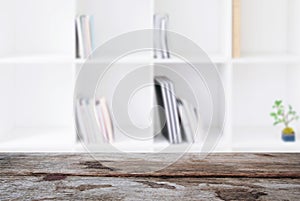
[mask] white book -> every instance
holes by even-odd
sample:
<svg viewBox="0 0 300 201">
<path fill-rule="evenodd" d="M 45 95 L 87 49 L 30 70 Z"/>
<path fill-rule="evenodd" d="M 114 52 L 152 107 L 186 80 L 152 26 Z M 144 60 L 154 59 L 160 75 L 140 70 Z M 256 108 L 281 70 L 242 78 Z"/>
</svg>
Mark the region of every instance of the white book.
<svg viewBox="0 0 300 201">
<path fill-rule="evenodd" d="M 93 49 L 92 38 L 91 21 L 91 17 L 87 15 L 81 15 L 76 18 L 76 32 L 77 44 L 77 50 L 76 50 L 79 57 L 80 58 L 86 58 L 92 53 Z"/>
<path fill-rule="evenodd" d="M 82 98 L 80 99 L 79 100 L 80 104 L 79 109 L 79 113 L 81 116 L 81 124 L 85 131 L 83 138 L 84 142 L 88 144 L 91 143 L 93 143 L 94 139 L 93 138 L 93 131 L 90 120 L 88 112 L 88 100 Z"/>
<path fill-rule="evenodd" d="M 83 33 L 83 37 L 84 45 L 85 57 L 83 58 L 87 58 L 92 52 L 92 48 L 91 33 L 90 20 L 90 16 L 84 15 L 82 16 L 81 17 L 81 21 Z"/>
<path fill-rule="evenodd" d="M 187 108 L 183 104 L 181 100 L 177 99 L 178 107 L 178 111 L 180 119 L 181 127 L 181 128 L 183 132 L 182 133 L 184 136 L 185 141 L 187 141 L 189 143 L 194 143 L 194 131 L 187 113 Z"/>
<path fill-rule="evenodd" d="M 107 103 L 105 98 L 102 98 L 98 101 L 100 101 L 101 112 L 102 112 L 104 120 L 106 130 L 108 138 L 108 141 L 112 143 L 114 140 L 114 132 L 111 118 L 110 113 L 108 108 Z"/>
<path fill-rule="evenodd" d="M 98 122 L 100 130 L 104 140 L 104 142 L 109 142 L 109 138 L 107 129 L 105 123 L 103 114 L 100 102 L 98 99 L 96 102 L 96 107 L 98 118 Z"/>
<path fill-rule="evenodd" d="M 84 46 L 83 37 L 82 25 L 81 21 L 80 16 L 78 16 L 75 21 L 76 23 L 76 32 L 77 40 L 77 44 L 76 46 L 77 50 L 76 50 L 78 55 L 76 55 L 80 58 L 85 58 Z"/>
<path fill-rule="evenodd" d="M 163 59 L 170 58 L 170 54 L 169 51 L 167 34 L 168 24 L 169 18 L 167 14 L 160 14 L 158 13 L 153 16 L 154 32 L 154 58 L 161 58 Z"/>
<path fill-rule="evenodd" d="M 96 144 L 101 142 L 102 140 L 100 133 L 100 131 L 97 125 L 97 115 L 95 111 L 95 104 L 93 99 L 85 99 L 86 105 L 87 119 L 85 119 L 89 122 L 86 124 L 90 127 L 91 133 L 90 131 L 89 136 L 91 139 L 91 143 Z"/>
<path fill-rule="evenodd" d="M 203 130 L 203 126 L 200 113 L 199 112 L 196 108 L 187 101 L 183 99 L 180 101 L 182 101 L 187 115 L 188 120 L 190 123 L 191 130 L 192 128 L 194 142 L 200 142 L 199 139 L 200 141 L 203 137 L 204 132 Z"/>
<path fill-rule="evenodd" d="M 76 104 L 76 112 L 77 124 L 78 122 L 77 127 L 77 131 L 79 135 L 79 139 L 85 142 L 87 142 L 88 141 L 87 136 L 88 131 L 87 130 L 86 126 L 84 122 L 83 111 L 82 112 L 83 108 L 82 110 L 83 107 L 81 103 L 81 99 L 77 99 Z"/>
<path fill-rule="evenodd" d="M 161 16 L 157 14 L 156 14 L 154 15 L 153 16 L 154 33 L 153 36 L 154 37 L 153 39 L 154 45 L 153 43 L 154 47 L 154 58 L 163 58 L 162 48 L 161 45 L 160 28 L 161 28 L 160 24 L 161 20 Z"/>
<path fill-rule="evenodd" d="M 161 37 L 161 43 L 163 58 L 170 58 L 169 47 L 168 49 L 168 44 L 167 31 L 166 33 L 168 26 L 168 22 L 169 18 L 168 15 L 164 15 L 161 19 L 161 26 L 160 30 L 161 34 L 160 33 Z"/>
</svg>

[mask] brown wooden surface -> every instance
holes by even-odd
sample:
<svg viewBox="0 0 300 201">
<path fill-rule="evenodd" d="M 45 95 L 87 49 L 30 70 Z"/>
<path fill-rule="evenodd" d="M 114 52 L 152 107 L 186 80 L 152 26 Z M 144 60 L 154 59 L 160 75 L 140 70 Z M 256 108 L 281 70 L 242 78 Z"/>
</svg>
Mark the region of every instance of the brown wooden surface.
<svg viewBox="0 0 300 201">
<path fill-rule="evenodd" d="M 12 199 L 19 200 L 72 200 L 76 199 L 99 200 L 300 200 L 300 154 L 243 154 L 239 153 L 233 154 L 212 154 L 204 158 L 198 154 L 190 154 L 186 155 L 173 164 L 161 170 L 154 172 L 143 171 L 137 172 L 132 172 L 137 166 L 141 170 L 149 168 L 144 164 L 150 164 L 154 166 L 163 164 L 167 159 L 172 158 L 175 154 L 140 154 L 136 157 L 123 154 L 96 154 L 98 161 L 88 154 L 50 154 L 46 153 L 38 154 L 1 153 L 0 158 L 0 200 L 8 200 Z"/>
</svg>

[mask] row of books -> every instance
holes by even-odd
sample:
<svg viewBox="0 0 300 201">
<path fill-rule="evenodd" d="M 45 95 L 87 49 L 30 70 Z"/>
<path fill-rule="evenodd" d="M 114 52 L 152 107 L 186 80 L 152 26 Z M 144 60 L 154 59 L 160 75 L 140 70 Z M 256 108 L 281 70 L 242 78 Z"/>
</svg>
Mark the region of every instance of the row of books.
<svg viewBox="0 0 300 201">
<path fill-rule="evenodd" d="M 94 48 L 93 41 L 93 34 L 92 25 L 93 20 L 92 16 L 85 15 L 81 15 L 77 17 L 76 18 L 75 22 L 76 32 L 76 58 L 87 58 L 92 52 Z"/>
<path fill-rule="evenodd" d="M 88 15 L 80 15 L 75 18 L 76 41 L 76 58 L 81 58 L 85 59 L 91 54 L 94 48 L 93 39 L 93 17 Z M 154 37 L 154 58 L 166 59 L 171 57 L 170 56 L 168 44 L 168 36 L 166 31 L 168 27 L 169 18 L 167 14 L 158 14 L 153 15 Z"/>
<path fill-rule="evenodd" d="M 103 142 L 110 143 L 114 142 L 114 131 L 110 113 L 105 98 L 97 99 L 94 103 L 93 99 L 81 98 L 77 100 L 76 107 L 76 117 L 78 127 L 77 127 L 80 139 L 84 142 L 88 144 L 95 144 Z M 96 124 L 94 123 L 93 119 L 96 119 Z"/>
<path fill-rule="evenodd" d="M 201 134 L 202 129 L 200 122 L 199 113 L 195 107 L 191 105 L 188 101 L 176 97 L 175 92 L 174 85 L 171 80 L 164 76 L 158 76 L 154 78 L 155 88 L 157 103 L 163 108 L 163 112 L 159 114 L 162 131 L 162 135 L 172 144 L 178 144 L 183 142 L 194 143 L 196 134 Z"/>
<path fill-rule="evenodd" d="M 162 128 L 161 133 L 171 144 L 178 144 L 183 142 L 194 143 L 197 134 L 201 134 L 202 131 L 200 117 L 198 110 L 186 100 L 176 97 L 174 85 L 171 80 L 164 76 L 156 76 L 154 79 L 157 104 L 159 105 L 164 109 L 159 113 L 160 127 Z M 113 124 L 108 106 L 105 98 L 96 99 L 78 98 L 76 104 L 76 115 L 77 127 L 80 140 L 88 144 L 109 143 L 113 143 L 115 138 Z"/>
</svg>

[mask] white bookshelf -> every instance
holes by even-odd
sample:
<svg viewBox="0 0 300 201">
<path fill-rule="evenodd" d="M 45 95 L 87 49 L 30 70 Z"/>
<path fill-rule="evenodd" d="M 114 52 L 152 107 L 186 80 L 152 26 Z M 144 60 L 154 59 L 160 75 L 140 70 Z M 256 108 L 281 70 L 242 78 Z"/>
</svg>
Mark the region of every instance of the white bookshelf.
<svg viewBox="0 0 300 201">
<path fill-rule="evenodd" d="M 0 0 L 0 90 L 1 94 L 0 105 L 0 151 L 82 151 L 86 150 L 76 140 L 76 133 L 74 128 L 73 101 L 73 94 L 77 72 L 85 60 L 75 58 L 75 33 L 74 20 L 77 15 L 83 14 L 94 15 L 94 39 L 96 47 L 118 35 L 131 31 L 152 28 L 152 18 L 154 13 L 159 12 L 168 13 L 170 18 L 169 29 L 191 39 L 204 50 L 215 64 L 223 81 L 226 98 L 226 119 L 224 133 L 215 151 L 300 151 L 299 139 L 300 129 L 299 122 L 294 125 L 297 134 L 295 143 L 283 143 L 280 138 L 281 128 L 274 128 L 269 113 L 275 99 L 281 99 L 291 104 L 300 112 L 299 78 L 300 74 L 300 4 L 300 0 L 241 0 L 241 58 L 232 58 L 232 0 L 226 0 L 116 0 L 109 1 L 104 0 Z M 182 60 L 174 57 L 167 60 L 153 59 L 151 53 L 142 53 L 121 59 L 116 65 L 122 66 L 122 72 L 111 78 L 116 79 L 140 63 L 171 65 L 178 71 L 185 68 L 186 63 Z M 125 138 L 116 141 L 115 145 L 122 150 L 137 152 L 149 152 L 159 150 L 168 145 L 166 141 L 137 143 Z M 97 65 L 109 59 L 102 57 L 87 61 L 92 65 Z M 218 121 L 213 124 L 214 133 L 219 132 L 224 122 Z M 195 144 L 189 151 L 198 152 L 201 144 Z M 145 112 L 137 106 L 137 118 Z M 149 80 L 160 71 L 149 72 Z M 153 94 L 149 91 L 145 99 L 150 99 Z M 201 63 L 196 55 L 194 62 Z M 180 146 L 174 145 L 173 150 L 178 150 Z M 170 41 L 170 48 L 176 41 Z M 177 87 L 180 95 L 182 89 Z M 189 73 L 181 72 L 189 77 Z M 193 55 L 193 51 L 186 54 Z"/>
</svg>

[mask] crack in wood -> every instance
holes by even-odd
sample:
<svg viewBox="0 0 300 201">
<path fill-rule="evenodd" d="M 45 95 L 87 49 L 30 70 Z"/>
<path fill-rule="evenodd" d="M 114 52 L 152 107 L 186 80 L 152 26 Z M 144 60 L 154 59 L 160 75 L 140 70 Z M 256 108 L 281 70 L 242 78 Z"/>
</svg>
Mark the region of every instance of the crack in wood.
<svg viewBox="0 0 300 201">
<path fill-rule="evenodd" d="M 100 169 L 104 170 L 115 171 L 116 169 L 102 165 L 99 161 L 86 161 L 78 163 L 81 165 L 87 166 L 84 168 L 89 169 Z"/>
<path fill-rule="evenodd" d="M 176 187 L 168 184 L 163 183 L 159 183 L 148 181 L 136 181 L 138 182 L 148 186 L 152 188 L 159 188 L 170 189 L 174 190 L 172 189 L 176 189 Z"/>
<path fill-rule="evenodd" d="M 262 196 L 268 195 L 267 193 L 258 191 L 257 190 L 253 190 L 241 188 L 237 188 L 239 189 L 234 189 L 234 191 L 231 189 L 220 189 L 215 191 L 217 195 L 217 197 L 224 201 L 233 200 L 253 201 L 254 201 L 258 199 Z"/>
<path fill-rule="evenodd" d="M 107 188 L 113 187 L 113 186 L 109 184 L 97 185 L 90 185 L 86 184 L 86 185 L 73 186 L 56 186 L 56 190 L 64 190 L 68 189 L 71 190 L 75 189 L 81 191 L 91 190 L 92 189 Z"/>
<path fill-rule="evenodd" d="M 267 157 L 273 157 L 271 158 L 275 157 L 274 154 L 263 153 L 259 153 L 257 154 L 253 154 L 260 157 L 262 156 Z"/>
<path fill-rule="evenodd" d="M 50 174 L 46 174 L 43 178 L 42 180 L 47 181 L 52 181 L 63 180 L 67 178 L 67 175 L 59 173 L 52 173 Z"/>
</svg>

